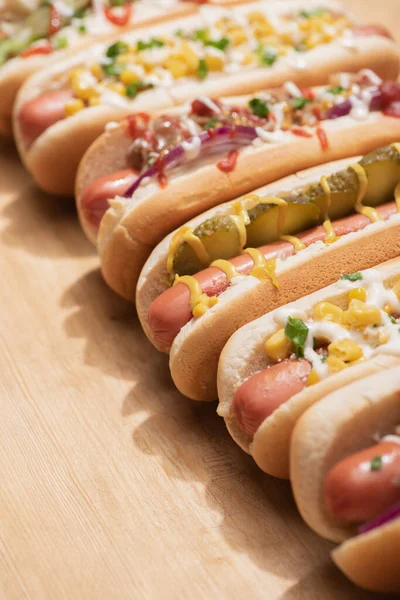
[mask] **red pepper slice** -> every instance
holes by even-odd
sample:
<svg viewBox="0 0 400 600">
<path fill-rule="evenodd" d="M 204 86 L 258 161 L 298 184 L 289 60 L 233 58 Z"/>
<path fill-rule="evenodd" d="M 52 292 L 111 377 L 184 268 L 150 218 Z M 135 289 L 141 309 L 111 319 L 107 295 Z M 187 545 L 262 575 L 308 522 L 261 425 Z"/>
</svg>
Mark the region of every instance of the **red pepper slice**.
<svg viewBox="0 0 400 600">
<path fill-rule="evenodd" d="M 42 44 L 30 47 L 20 53 L 20 57 L 27 58 L 36 55 L 47 54 L 51 54 L 54 50 L 52 46 L 49 41 L 44 41 Z"/>
<path fill-rule="evenodd" d="M 129 1 L 123 8 L 117 7 L 118 8 L 112 7 L 108 7 L 104 8 L 104 13 L 107 19 L 113 24 L 119 26 L 125 26 L 130 21 L 132 14 L 132 5 Z"/>
<path fill-rule="evenodd" d="M 217 163 L 217 168 L 223 172 L 228 173 L 234 170 L 237 161 L 238 155 L 239 154 L 237 150 L 231 150 L 228 154 L 228 156 Z"/>
<path fill-rule="evenodd" d="M 49 36 L 53 36 L 60 29 L 61 25 L 61 20 L 59 12 L 53 3 L 50 6 L 49 34 Z"/>
<path fill-rule="evenodd" d="M 316 131 L 321 147 L 323 151 L 327 150 L 329 147 L 329 143 L 327 135 L 325 131 L 322 127 L 318 127 Z"/>
<path fill-rule="evenodd" d="M 290 131 L 295 135 L 300 137 L 309 138 L 313 137 L 313 134 L 303 129 L 299 128 L 292 128 Z"/>
</svg>

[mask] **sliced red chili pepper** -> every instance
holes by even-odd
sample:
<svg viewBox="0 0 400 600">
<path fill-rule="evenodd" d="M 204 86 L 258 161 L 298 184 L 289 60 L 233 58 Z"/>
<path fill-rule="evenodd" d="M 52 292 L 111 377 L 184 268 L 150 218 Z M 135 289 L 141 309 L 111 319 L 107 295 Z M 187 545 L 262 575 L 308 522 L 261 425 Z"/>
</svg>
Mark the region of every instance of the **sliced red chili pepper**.
<svg viewBox="0 0 400 600">
<path fill-rule="evenodd" d="M 329 143 L 327 135 L 325 131 L 322 127 L 318 127 L 316 131 L 321 147 L 323 151 L 327 150 L 329 147 Z"/>
<path fill-rule="evenodd" d="M 20 53 L 20 57 L 26 58 L 30 57 L 34 55 L 47 54 L 51 54 L 54 50 L 50 42 L 46 41 L 42 43 L 42 44 L 30 47 Z"/>
<path fill-rule="evenodd" d="M 167 184 L 167 178 L 164 171 L 164 162 L 163 157 L 164 156 L 160 155 L 156 158 L 155 163 L 154 163 L 157 169 L 157 177 L 159 184 L 161 188 L 165 188 Z"/>
<path fill-rule="evenodd" d="M 300 137 L 309 138 L 313 137 L 313 134 L 303 129 L 299 128 L 292 128 L 290 131 L 295 135 Z"/>
<path fill-rule="evenodd" d="M 315 117 L 318 121 L 321 121 L 321 112 L 319 107 L 315 106 L 313 107 L 312 108 L 312 112 Z"/>
<path fill-rule="evenodd" d="M 125 26 L 130 21 L 132 14 L 132 4 L 128 2 L 125 6 L 113 8 L 114 7 L 107 7 L 104 9 L 104 13 L 107 19 L 113 24 L 119 26 Z"/>
<path fill-rule="evenodd" d="M 311 101 L 315 99 L 315 91 L 310 88 L 301 88 L 301 91 L 300 89 L 303 98 L 304 98 Z"/>
<path fill-rule="evenodd" d="M 49 33 L 49 36 L 53 36 L 60 29 L 61 25 L 61 18 L 59 12 L 53 3 L 50 6 Z"/>
<path fill-rule="evenodd" d="M 236 150 L 231 150 L 226 158 L 221 160 L 222 161 L 217 162 L 217 168 L 223 172 L 227 173 L 233 171 L 236 165 L 237 160 L 238 156 L 238 151 Z"/>
<path fill-rule="evenodd" d="M 134 139 L 140 136 L 142 136 L 146 129 L 150 119 L 150 115 L 144 112 L 141 112 L 134 114 L 127 117 L 127 124 L 128 134 Z"/>
</svg>

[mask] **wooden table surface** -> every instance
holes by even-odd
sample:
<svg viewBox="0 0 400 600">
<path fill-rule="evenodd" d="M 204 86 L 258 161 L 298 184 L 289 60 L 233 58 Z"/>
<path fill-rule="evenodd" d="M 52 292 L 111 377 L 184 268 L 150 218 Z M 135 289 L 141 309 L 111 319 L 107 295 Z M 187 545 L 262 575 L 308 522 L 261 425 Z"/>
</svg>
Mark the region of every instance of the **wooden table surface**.
<svg viewBox="0 0 400 600">
<path fill-rule="evenodd" d="M 337 600 L 378 598 L 353 587 L 328 560 L 331 547 L 306 528 L 296 511 L 288 484 L 263 475 L 230 438 L 213 405 L 200 405 L 183 398 L 172 385 L 165 356 L 157 353 L 143 335 L 131 306 L 114 295 L 101 280 L 94 250 L 82 234 L 71 202 L 53 199 L 38 191 L 22 168 L 12 145 L 0 145 L 0 403 L 0 598 L 7 600 L 200 599 Z M 344 3 L 366 20 L 386 22 L 394 32 L 400 25 L 398 0 L 348 0 Z"/>
</svg>

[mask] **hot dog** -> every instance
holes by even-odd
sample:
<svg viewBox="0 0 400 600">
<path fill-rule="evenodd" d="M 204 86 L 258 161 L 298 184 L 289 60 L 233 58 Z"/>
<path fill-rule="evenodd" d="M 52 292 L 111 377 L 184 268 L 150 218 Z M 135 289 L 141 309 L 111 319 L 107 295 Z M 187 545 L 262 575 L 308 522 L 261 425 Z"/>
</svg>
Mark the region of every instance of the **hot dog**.
<svg viewBox="0 0 400 600">
<path fill-rule="evenodd" d="M 397 144 L 371 152 L 360 160 L 352 159 L 315 168 L 261 189 L 232 203 L 227 204 L 196 218 L 169 236 L 153 251 L 143 269 L 137 285 L 136 308 L 146 335 L 159 350 L 170 352 L 170 365 L 172 376 L 179 391 L 196 400 L 213 400 L 216 396 L 216 374 L 218 358 L 225 343 L 236 329 L 285 303 L 307 294 L 335 281 L 342 273 L 376 265 L 399 254 L 397 204 L 393 200 L 400 176 L 397 164 Z M 379 176 L 381 168 L 390 164 L 394 169 L 391 176 Z M 382 158 L 388 153 L 393 157 L 388 163 Z M 390 186 L 384 190 L 380 185 L 384 180 Z M 197 273 L 200 264 L 207 268 Z M 374 181 L 382 182 L 376 187 Z"/>
<path fill-rule="evenodd" d="M 275 310 L 245 325 L 231 337 L 221 354 L 218 370 L 218 392 L 220 401 L 218 412 L 225 420 L 230 433 L 240 446 L 251 454 L 256 462 L 265 472 L 278 477 L 289 477 L 289 452 L 291 436 L 296 422 L 307 409 L 332 391 L 375 372 L 399 364 L 400 350 L 399 318 L 400 314 L 400 262 L 397 258 L 371 269 L 343 275 L 339 281 L 321 290 Z M 261 385 L 265 380 L 269 387 Z"/>
<path fill-rule="evenodd" d="M 159 20 L 163 20 L 194 12 L 196 8 L 196 4 L 175 0 L 127 0 L 121 4 L 112 0 L 92 3 L 88 0 L 64 0 L 60 2 L 10 2 L 5 4 L 0 25 L 0 135 L 11 136 L 11 118 L 12 108 L 17 92 L 27 78 L 42 68 L 46 68 L 64 58 L 76 50 L 90 45 L 96 39 L 102 39 L 118 32 Z"/>
<path fill-rule="evenodd" d="M 235 5 L 228 10 L 214 6 L 199 6 L 198 14 L 180 20 L 179 27 L 173 21 L 139 32 L 125 34 L 108 42 L 91 46 L 90 53 L 79 53 L 31 79 L 19 95 L 14 114 L 16 137 L 21 156 L 41 187 L 53 193 L 72 193 L 76 165 L 83 154 L 84 140 L 87 148 L 109 121 L 118 121 L 131 112 L 163 111 L 202 94 L 218 97 L 225 95 L 249 93 L 261 87 L 280 85 L 289 78 L 304 86 L 323 83 L 330 72 L 337 70 L 355 71 L 368 65 L 384 78 L 397 77 L 399 57 L 394 43 L 386 37 L 356 30 L 356 24 L 335 5 L 314 0 L 298 0 L 287 2 L 265 1 Z M 65 105 L 64 118 L 49 127 L 34 140 L 25 135 L 26 119 L 36 99 L 50 90 L 72 89 L 75 98 Z M 55 144 L 65 147 L 62 162 L 54 148 Z M 80 147 L 76 150 L 75 142 L 78 137 L 82 138 Z M 66 160 L 75 166 L 64 169 Z"/>
<path fill-rule="evenodd" d="M 333 560 L 346 575 L 356 584 L 367 589 L 380 592 L 400 592 L 399 570 L 400 508 L 400 432 L 399 371 L 398 366 L 366 377 L 343 387 L 338 388 L 306 411 L 294 428 L 290 454 L 290 469 L 295 500 L 304 519 L 319 534 L 333 541 L 343 542 L 332 554 Z"/>
</svg>

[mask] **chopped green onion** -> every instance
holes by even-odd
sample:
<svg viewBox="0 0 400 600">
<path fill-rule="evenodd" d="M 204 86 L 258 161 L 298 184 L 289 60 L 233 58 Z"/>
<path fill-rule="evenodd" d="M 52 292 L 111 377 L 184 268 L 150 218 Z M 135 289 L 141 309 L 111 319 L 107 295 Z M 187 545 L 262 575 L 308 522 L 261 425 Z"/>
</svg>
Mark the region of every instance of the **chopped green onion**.
<svg viewBox="0 0 400 600">
<path fill-rule="evenodd" d="M 106 56 L 109 58 L 114 58 L 123 53 L 127 52 L 129 48 L 128 44 L 122 41 L 118 41 L 108 47 L 106 51 Z"/>
<path fill-rule="evenodd" d="M 383 461 L 382 456 L 378 456 L 380 455 L 376 456 L 371 460 L 370 466 L 370 470 L 373 471 L 379 471 L 382 467 Z"/>
<path fill-rule="evenodd" d="M 137 44 L 137 51 L 142 51 L 158 47 L 163 47 L 165 43 L 161 40 L 154 38 L 153 38 L 148 41 L 145 41 L 139 40 Z"/>
<path fill-rule="evenodd" d="M 198 78 L 203 80 L 204 79 L 207 77 L 208 73 L 208 68 L 205 60 L 200 58 L 197 69 L 197 74 Z"/>
<path fill-rule="evenodd" d="M 309 329 L 301 319 L 297 318 L 293 318 L 289 316 L 284 332 L 286 337 L 293 343 L 294 352 L 298 358 L 304 358 L 305 343 L 307 338 Z"/>
<path fill-rule="evenodd" d="M 347 280 L 351 282 L 355 282 L 361 280 L 362 280 L 362 276 L 361 272 L 357 271 L 357 272 L 350 274 L 344 274 L 341 276 L 341 280 Z"/>
<path fill-rule="evenodd" d="M 263 118 L 267 118 L 269 113 L 269 109 L 268 107 L 262 99 L 258 98 L 252 98 L 249 102 L 249 106 L 253 114 L 259 117 Z"/>
<path fill-rule="evenodd" d="M 302 109 L 303 109 L 306 104 L 311 102 L 311 100 L 303 97 L 297 97 L 293 99 L 292 100 L 290 103 L 293 108 L 301 110 Z"/>
</svg>

